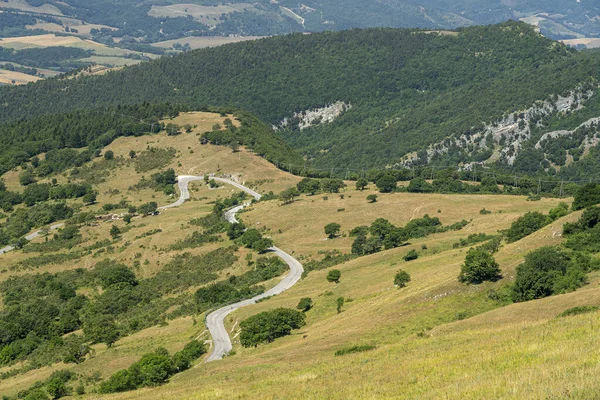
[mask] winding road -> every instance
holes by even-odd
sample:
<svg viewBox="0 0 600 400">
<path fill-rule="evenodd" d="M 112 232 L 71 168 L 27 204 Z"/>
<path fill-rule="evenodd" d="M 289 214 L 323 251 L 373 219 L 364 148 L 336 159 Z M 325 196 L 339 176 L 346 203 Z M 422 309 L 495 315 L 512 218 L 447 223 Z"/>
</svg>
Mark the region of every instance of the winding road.
<svg viewBox="0 0 600 400">
<path fill-rule="evenodd" d="M 283 280 L 271 289 L 260 295 L 218 309 L 209 314 L 206 319 L 206 324 L 213 339 L 213 349 L 206 362 L 222 359 L 232 348 L 232 343 L 224 325 L 225 317 L 239 308 L 254 304 L 259 300 L 282 293 L 292 287 L 300 280 L 303 270 L 301 263 L 284 251 L 276 247 L 268 249 L 288 264 L 290 271 Z M 186 176 L 178 176 L 178 185 L 180 192 L 180 197 L 175 203 L 158 208 L 164 210 L 180 206 L 190 198 L 189 187 L 190 182 L 203 180 L 204 176 Z M 261 198 L 260 194 L 234 181 L 224 178 L 210 177 L 216 181 L 233 186 L 247 193 L 257 200 Z M 249 202 L 226 211 L 224 217 L 231 223 L 237 223 L 236 213 L 251 203 Z M 27 241 L 41 236 L 41 231 L 36 231 L 26 236 Z M 8 246 L 0 249 L 0 255 L 13 250 L 14 246 Z M 64 227 L 63 222 L 49 227 L 50 231 Z"/>
<path fill-rule="evenodd" d="M 282 293 L 296 284 L 300 279 L 303 272 L 303 268 L 300 262 L 284 251 L 276 247 L 268 249 L 288 264 L 290 271 L 283 280 L 271 289 L 260 295 L 223 307 L 212 312 L 206 317 L 206 324 L 213 339 L 213 350 L 206 362 L 222 359 L 225 355 L 231 351 L 232 345 L 229 335 L 224 325 L 224 320 L 226 316 L 239 308 L 254 304 L 258 301 L 265 298 Z M 203 180 L 205 176 L 178 176 L 178 184 L 180 192 L 180 197 L 175 203 L 159 208 L 163 210 L 171 208 L 177 207 L 185 203 L 190 197 L 188 186 L 190 182 Z M 216 181 L 231 185 L 249 194 L 257 200 L 261 198 L 260 194 L 234 181 L 224 178 L 210 177 Z M 237 223 L 236 214 L 250 203 L 243 204 L 225 212 L 225 218 L 231 223 Z"/>
<path fill-rule="evenodd" d="M 26 240 L 30 241 L 40 236 L 41 234 L 41 230 L 34 232 L 26 236 L 25 237 Z M 15 249 L 14 246 L 7 246 L 3 248 L 0 248 L 0 255 L 6 253 Z M 49 231 L 52 231 L 60 228 L 64 226 L 64 223 L 59 223 L 53 225 L 49 227 Z"/>
</svg>

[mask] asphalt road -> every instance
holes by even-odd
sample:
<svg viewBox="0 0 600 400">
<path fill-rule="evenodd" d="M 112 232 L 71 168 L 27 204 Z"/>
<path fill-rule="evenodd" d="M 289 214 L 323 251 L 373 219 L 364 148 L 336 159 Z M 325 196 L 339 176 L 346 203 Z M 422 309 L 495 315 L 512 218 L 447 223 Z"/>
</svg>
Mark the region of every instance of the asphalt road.
<svg viewBox="0 0 600 400">
<path fill-rule="evenodd" d="M 284 251 L 276 247 L 268 249 L 287 263 L 290 268 L 290 272 L 276 286 L 262 294 L 246 300 L 223 307 L 212 312 L 206 317 L 206 324 L 210 332 L 213 339 L 213 348 L 211 353 L 206 362 L 222 359 L 232 348 L 231 340 L 224 324 L 225 317 L 239 308 L 254 304 L 261 299 L 282 293 L 296 284 L 301 278 L 303 272 L 303 268 L 300 262 Z M 190 197 L 188 187 L 189 183 L 194 181 L 203 180 L 204 176 L 181 176 L 177 178 L 180 192 L 180 197 L 175 203 L 159 208 L 164 210 L 182 205 Z M 228 179 L 213 177 L 213 180 L 231 185 L 249 194 L 257 200 L 261 198 L 260 194 L 234 181 Z M 231 223 L 237 223 L 235 215 L 250 203 L 247 203 L 231 209 L 225 212 L 225 218 Z"/>
<path fill-rule="evenodd" d="M 24 237 L 29 241 L 30 241 L 40 236 L 41 232 L 42 231 L 36 231 Z M 0 248 L 0 255 L 1 255 L 7 252 L 14 250 L 14 246 L 7 246 L 3 248 Z M 55 225 L 50 226 L 49 231 L 52 231 L 60 228 L 64 226 L 63 222 Z"/>
</svg>

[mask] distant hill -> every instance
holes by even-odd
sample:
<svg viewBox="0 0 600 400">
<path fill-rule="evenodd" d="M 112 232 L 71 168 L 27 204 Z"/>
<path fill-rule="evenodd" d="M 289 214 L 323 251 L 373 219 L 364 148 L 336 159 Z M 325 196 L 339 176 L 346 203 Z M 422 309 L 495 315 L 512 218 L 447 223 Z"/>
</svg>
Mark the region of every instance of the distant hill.
<svg viewBox="0 0 600 400">
<path fill-rule="evenodd" d="M 568 164 L 565 150 L 572 149 L 570 158 L 585 154 L 595 142 L 595 128 L 573 141 L 566 134 L 552 135 L 537 148 L 533 145 L 551 128 L 573 130 L 590 119 L 600 116 L 600 101 L 593 95 L 598 81 L 599 52 L 577 52 L 541 36 L 531 27 L 523 23 L 509 22 L 494 26 L 466 28 L 457 32 L 434 33 L 414 30 L 376 29 L 283 36 L 189 52 L 172 58 L 165 58 L 101 76 L 76 79 L 51 79 L 24 87 L 0 88 L 0 117 L 3 121 L 108 105 L 171 102 L 197 108 L 208 106 L 231 106 L 247 110 L 278 129 L 279 134 L 314 166 L 323 168 L 340 167 L 357 169 L 395 165 L 433 163 L 446 165 L 495 160 L 511 168 L 517 166 L 529 174 Z M 560 143 L 550 149 L 549 143 Z"/>
<path fill-rule="evenodd" d="M 537 0 L 304 0 L 259 0 L 248 2 L 237 0 L 187 0 L 181 3 L 174 0 L 100 0 L 91 2 L 83 0 L 1 0 L 0 9 L 25 11 L 4 24 L 3 35 L 18 30 L 32 29 L 36 19 L 40 21 L 36 29 L 49 29 L 50 25 L 70 26 L 83 33 L 90 33 L 89 24 L 96 24 L 92 32 L 96 40 L 141 38 L 144 43 L 196 36 L 228 35 L 261 36 L 305 31 L 340 30 L 352 28 L 382 27 L 448 29 L 465 26 L 497 23 L 512 19 L 524 19 L 540 28 L 545 35 L 557 39 L 600 36 L 600 5 L 591 1 Z"/>
</svg>

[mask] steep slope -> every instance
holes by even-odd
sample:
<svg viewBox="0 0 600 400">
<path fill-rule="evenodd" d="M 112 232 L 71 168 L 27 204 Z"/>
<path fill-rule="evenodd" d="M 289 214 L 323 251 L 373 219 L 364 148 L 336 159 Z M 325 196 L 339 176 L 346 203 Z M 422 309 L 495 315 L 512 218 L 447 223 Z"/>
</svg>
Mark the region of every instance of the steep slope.
<svg viewBox="0 0 600 400">
<path fill-rule="evenodd" d="M 278 37 L 191 52 L 174 58 L 166 58 L 99 77 L 85 77 L 74 80 L 53 79 L 20 88 L 1 88 L 0 93 L 0 115 L 4 120 L 101 105 L 169 101 L 199 107 L 206 105 L 231 105 L 249 110 L 268 123 L 278 125 L 287 118 L 289 123 L 282 133 L 284 138 L 317 166 L 356 168 L 380 167 L 398 162 L 402 156 L 444 139 L 471 131 L 486 121 L 491 122 L 556 94 L 566 95 L 582 84 L 589 84 L 599 75 L 594 65 L 600 53 L 577 53 L 558 43 L 545 39 L 526 24 L 511 22 L 500 25 L 469 28 L 450 34 L 387 29 L 362 30 Z M 295 113 L 325 107 L 333 103 L 343 104 L 341 116 L 329 123 L 318 123 L 329 119 L 316 118 L 310 127 L 300 130 Z"/>
</svg>

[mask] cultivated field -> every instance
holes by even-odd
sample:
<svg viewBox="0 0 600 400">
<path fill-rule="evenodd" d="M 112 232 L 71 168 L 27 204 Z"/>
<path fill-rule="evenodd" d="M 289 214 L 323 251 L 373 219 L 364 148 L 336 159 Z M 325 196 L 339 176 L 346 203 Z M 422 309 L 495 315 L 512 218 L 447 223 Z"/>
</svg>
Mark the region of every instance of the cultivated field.
<svg viewBox="0 0 600 400">
<path fill-rule="evenodd" d="M 213 47 L 231 43 L 236 43 L 244 41 L 261 39 L 265 37 L 255 36 L 234 36 L 230 37 L 216 36 L 207 36 L 205 37 L 189 37 L 153 43 L 154 46 L 170 49 L 176 43 L 183 44 L 181 45 L 189 44 L 191 49 L 195 49 Z"/>
<path fill-rule="evenodd" d="M 154 17 L 168 17 L 173 18 L 190 16 L 199 22 L 210 26 L 214 26 L 222 22 L 221 17 L 226 14 L 242 11 L 253 8 L 252 4 L 240 3 L 235 4 L 214 6 L 204 6 L 192 4 L 176 4 L 165 6 L 153 6 L 147 14 Z"/>
<path fill-rule="evenodd" d="M 35 76 L 22 73 L 14 71 L 10 71 L 2 69 L 0 69 L 0 83 L 5 84 L 12 84 L 19 85 L 37 81 L 42 78 Z"/>
</svg>

